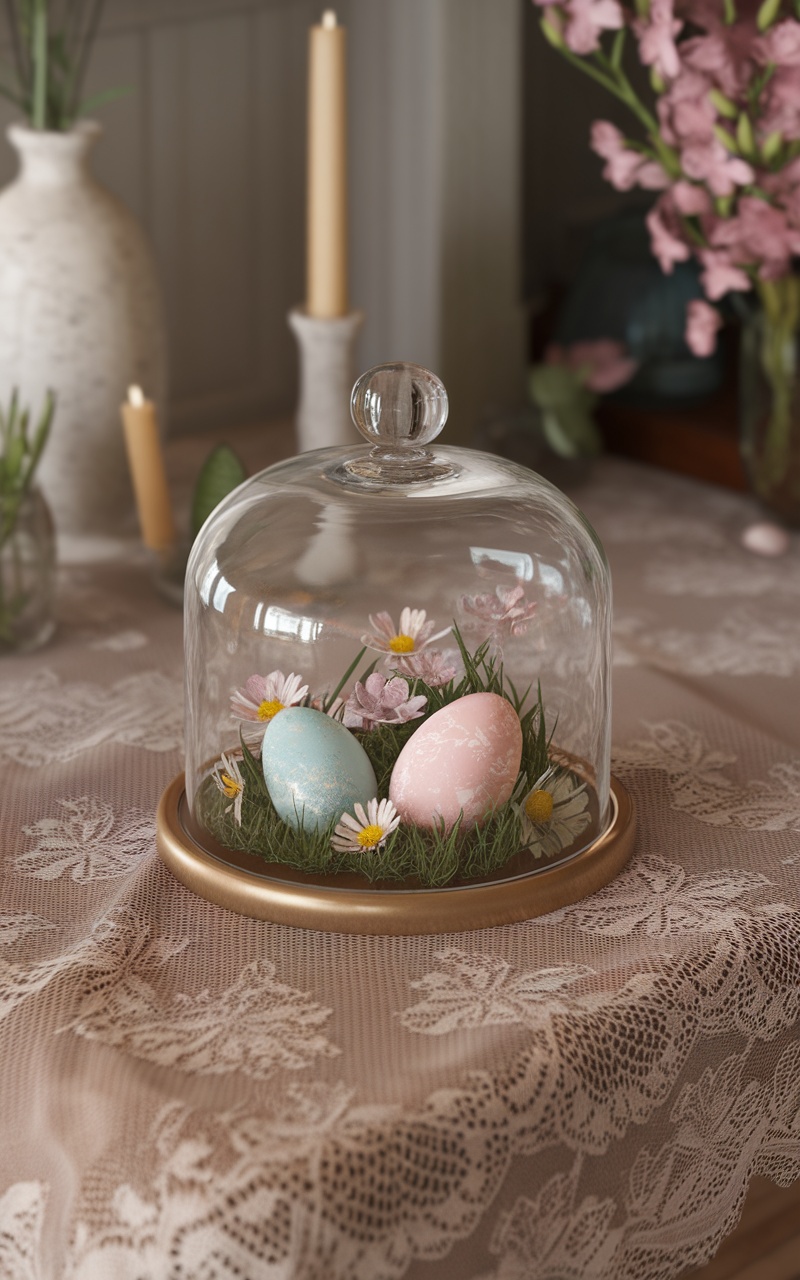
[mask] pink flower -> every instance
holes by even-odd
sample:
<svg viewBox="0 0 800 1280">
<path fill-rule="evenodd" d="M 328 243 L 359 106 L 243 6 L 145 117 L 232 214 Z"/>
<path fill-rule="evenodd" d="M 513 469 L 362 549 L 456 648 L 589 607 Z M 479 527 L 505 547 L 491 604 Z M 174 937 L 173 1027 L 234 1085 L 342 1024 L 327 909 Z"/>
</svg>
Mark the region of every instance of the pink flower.
<svg viewBox="0 0 800 1280">
<path fill-rule="evenodd" d="M 364 645 L 373 650 L 400 655 L 415 653 L 452 631 L 450 626 L 432 635 L 435 624 L 432 620 L 426 621 L 426 611 L 413 609 L 406 607 L 401 611 L 399 629 L 395 628 L 392 618 L 387 612 L 381 612 L 375 615 L 369 615 L 369 620 L 374 632 L 362 635 L 361 640 Z"/>
<path fill-rule="evenodd" d="M 676 209 L 682 214 L 688 216 L 696 216 L 708 214 L 712 209 L 711 201 L 707 192 L 703 187 L 682 179 L 675 183 L 671 189 L 671 197 Z"/>
<path fill-rule="evenodd" d="M 648 212 L 646 222 L 650 235 L 652 250 L 664 273 L 671 274 L 676 263 L 688 260 L 690 256 L 690 250 L 685 241 L 679 238 L 679 229 L 677 219 L 668 204 L 660 202 Z"/>
<path fill-rule="evenodd" d="M 633 25 L 639 41 L 639 54 L 641 62 L 646 66 L 652 66 L 657 73 L 666 80 L 674 79 L 679 73 L 681 64 L 675 42 L 675 37 L 681 30 L 683 23 L 674 16 L 672 0 L 651 0 L 647 19 L 637 19 Z"/>
<path fill-rule="evenodd" d="M 713 247 L 726 249 L 737 263 L 760 264 L 759 272 L 764 279 L 775 279 L 789 272 L 792 256 L 800 251 L 800 232 L 790 226 L 785 212 L 756 197 L 742 197 L 739 202 L 736 217 L 718 221 L 710 237 Z"/>
<path fill-rule="evenodd" d="M 461 597 L 461 606 L 464 611 L 485 622 L 492 624 L 492 633 L 497 636 L 504 634 L 520 636 L 526 632 L 528 621 L 532 618 L 536 608 L 536 602 L 527 602 L 523 587 L 505 588 L 498 586 L 494 595 L 488 594 Z"/>
<path fill-rule="evenodd" d="M 682 42 L 680 49 L 682 61 L 689 68 L 709 76 L 715 85 L 728 97 L 735 100 L 744 96 L 753 77 L 758 34 L 755 21 L 742 17 L 730 25 L 721 23 L 712 31 L 709 24 L 703 22 L 698 24 L 708 28 L 708 33 Z"/>
<path fill-rule="evenodd" d="M 628 190 L 637 185 L 647 189 L 662 189 L 669 184 L 668 176 L 661 166 L 627 145 L 624 136 L 610 121 L 594 121 L 591 133 L 591 145 L 593 150 L 607 161 L 602 176 L 618 190 Z"/>
<path fill-rule="evenodd" d="M 657 108 L 663 138 L 671 146 L 685 145 L 690 141 L 708 141 L 714 137 L 713 131 L 716 120 L 716 111 L 708 96 L 713 84 L 708 77 L 690 70 L 683 70 L 670 86 L 667 92 L 659 97 Z"/>
<path fill-rule="evenodd" d="M 779 68 L 770 81 L 762 98 L 762 112 L 759 122 L 759 133 L 762 138 L 777 131 L 789 139 L 795 139 L 800 133 L 800 69 Z"/>
<path fill-rule="evenodd" d="M 376 723 L 401 724 L 423 715 L 428 700 L 423 694 L 409 698 L 409 686 L 406 680 L 398 676 L 388 680 L 381 673 L 373 672 L 364 683 L 356 682 L 353 692 L 345 705 L 343 720 L 345 726 L 352 729 L 372 729 Z"/>
<path fill-rule="evenodd" d="M 710 356 L 716 347 L 716 334 L 722 323 L 718 310 L 699 298 L 689 302 L 687 310 L 687 321 L 685 335 L 688 346 L 696 356 Z"/>
<path fill-rule="evenodd" d="M 760 184 L 769 194 L 775 203 L 784 210 L 790 222 L 796 226 L 800 224 L 800 158 L 796 158 L 775 173 L 763 173 L 760 177 Z"/>
<path fill-rule="evenodd" d="M 793 19 L 786 19 L 770 28 L 754 45 L 754 53 L 763 65 L 773 64 L 777 67 L 800 67 L 800 23 Z"/>
<path fill-rule="evenodd" d="M 638 362 L 630 357 L 624 344 L 607 338 L 593 341 L 577 342 L 566 347 L 550 344 L 544 354 L 545 363 L 567 366 L 582 375 L 582 382 L 590 390 L 602 395 L 614 390 L 628 382 L 638 368 Z"/>
<path fill-rule="evenodd" d="M 574 54 L 583 55 L 596 51 L 600 46 L 600 35 L 602 31 L 620 29 L 624 24 L 624 17 L 618 0 L 567 0 L 565 7 L 568 18 L 565 34 L 565 39 L 568 47 Z"/>
<path fill-rule="evenodd" d="M 707 143 L 693 143 L 681 150 L 682 166 L 687 176 L 701 182 L 705 183 L 714 195 L 725 196 L 733 194 L 738 186 L 745 186 L 755 181 L 755 174 L 751 165 L 732 154 L 715 138 Z"/>
<path fill-rule="evenodd" d="M 701 282 L 707 296 L 713 300 L 719 300 L 730 291 L 747 291 L 752 285 L 746 274 L 726 252 L 702 249 L 698 254 L 704 269 L 701 275 Z"/>
<path fill-rule="evenodd" d="M 243 688 L 237 689 L 231 696 L 231 711 L 233 716 L 241 720 L 257 722 L 265 725 L 279 712 L 289 706 L 301 702 L 308 692 L 308 685 L 301 685 L 302 677 L 293 673 L 286 677 L 280 670 L 275 670 L 265 677 L 257 675 L 249 677 Z"/>
<path fill-rule="evenodd" d="M 400 657 L 392 661 L 392 667 L 398 674 L 414 679 L 419 679 L 432 688 L 438 688 L 448 683 L 455 675 L 457 669 L 450 656 L 439 650 L 424 650 L 418 653 Z"/>
</svg>

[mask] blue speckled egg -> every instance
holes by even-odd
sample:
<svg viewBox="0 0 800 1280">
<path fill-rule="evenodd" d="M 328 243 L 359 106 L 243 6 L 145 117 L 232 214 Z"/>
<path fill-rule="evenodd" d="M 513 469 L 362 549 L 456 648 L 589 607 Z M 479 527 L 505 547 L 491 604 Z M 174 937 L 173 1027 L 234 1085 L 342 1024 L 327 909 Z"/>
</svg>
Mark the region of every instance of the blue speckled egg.
<svg viewBox="0 0 800 1280">
<path fill-rule="evenodd" d="M 279 712 L 268 724 L 263 740 L 262 761 L 266 785 L 278 815 L 291 827 L 308 831 L 324 829 L 333 820 L 337 820 L 358 802 L 365 806 L 369 800 L 377 796 L 377 782 L 368 756 L 355 736 L 340 723 L 320 711 L 307 707 L 287 707 Z"/>
</svg>

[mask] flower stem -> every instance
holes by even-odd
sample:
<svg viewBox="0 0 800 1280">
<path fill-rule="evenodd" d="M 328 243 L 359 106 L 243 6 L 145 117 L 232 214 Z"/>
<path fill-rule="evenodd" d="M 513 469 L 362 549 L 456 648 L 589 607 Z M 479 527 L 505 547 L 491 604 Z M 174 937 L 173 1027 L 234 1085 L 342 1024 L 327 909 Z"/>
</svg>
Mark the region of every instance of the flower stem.
<svg viewBox="0 0 800 1280">
<path fill-rule="evenodd" d="M 756 486 L 762 497 L 785 480 L 789 468 L 793 425 L 793 402 L 797 376 L 797 341 L 800 318 L 800 279 L 792 275 L 774 281 L 757 280 L 756 286 L 763 308 L 760 357 L 762 369 L 770 390 L 770 402 L 763 458 L 756 468 Z"/>
</svg>

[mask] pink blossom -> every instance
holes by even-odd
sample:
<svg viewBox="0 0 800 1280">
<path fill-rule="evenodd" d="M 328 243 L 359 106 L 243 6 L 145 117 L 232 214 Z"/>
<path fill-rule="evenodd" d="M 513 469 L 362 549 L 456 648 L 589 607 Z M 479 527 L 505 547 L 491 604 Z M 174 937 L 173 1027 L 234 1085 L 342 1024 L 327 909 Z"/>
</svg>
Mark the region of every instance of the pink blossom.
<svg viewBox="0 0 800 1280">
<path fill-rule="evenodd" d="M 707 192 L 703 187 L 682 179 L 673 185 L 670 193 L 676 209 L 682 214 L 688 216 L 695 216 L 709 214 L 712 209 L 711 201 Z"/>
<path fill-rule="evenodd" d="M 731 291 L 747 291 L 751 286 L 749 278 L 727 252 L 702 249 L 698 254 L 704 269 L 701 275 L 701 280 L 705 293 L 713 300 L 718 300 Z"/>
<path fill-rule="evenodd" d="M 682 166 L 687 176 L 701 182 L 705 183 L 714 195 L 723 196 L 734 194 L 738 186 L 745 186 L 755 181 L 755 173 L 751 166 L 739 158 L 730 154 L 718 140 L 714 139 L 706 143 L 693 143 L 681 151 Z"/>
<path fill-rule="evenodd" d="M 716 347 L 716 334 L 723 321 L 717 309 L 700 299 L 695 299 L 688 303 L 686 329 L 685 333 L 687 344 L 695 355 L 702 357 L 711 355 Z"/>
<path fill-rule="evenodd" d="M 504 634 L 520 636 L 526 632 L 528 621 L 532 618 L 536 608 L 536 603 L 527 601 L 523 587 L 505 588 L 498 586 L 494 595 L 486 594 L 462 597 L 461 604 L 463 610 L 481 620 L 492 624 L 492 633 L 497 636 Z"/>
<path fill-rule="evenodd" d="M 671 146 L 686 145 L 691 141 L 708 141 L 714 138 L 714 125 L 716 121 L 716 111 L 708 96 L 713 84 L 709 78 L 686 68 L 672 83 L 666 93 L 659 97 L 657 107 L 662 137 Z"/>
<path fill-rule="evenodd" d="M 690 250 L 688 244 L 680 238 L 678 221 L 669 204 L 661 201 L 648 212 L 646 222 L 650 235 L 652 250 L 664 273 L 671 274 L 676 263 L 688 260 L 690 256 Z"/>
<path fill-rule="evenodd" d="M 771 63 L 778 67 L 800 67 L 800 25 L 795 19 L 786 19 L 770 28 L 754 45 L 754 52 L 763 66 Z"/>
<path fill-rule="evenodd" d="M 800 67 L 785 66 L 777 68 L 760 99 L 761 113 L 758 123 L 760 136 L 765 137 L 776 131 L 789 138 L 796 138 L 800 132 Z"/>
<path fill-rule="evenodd" d="M 776 279 L 789 272 L 792 256 L 800 251 L 800 233 L 790 225 L 785 212 L 756 197 L 743 197 L 739 200 L 736 216 L 719 221 L 710 236 L 713 247 L 727 249 L 738 263 L 760 264 L 760 273 L 763 279 Z"/>
<path fill-rule="evenodd" d="M 636 185 L 653 190 L 660 190 L 669 185 L 669 178 L 661 165 L 627 145 L 625 138 L 613 124 L 603 120 L 592 123 L 591 144 L 593 150 L 608 161 L 603 170 L 603 177 L 619 190 L 629 190 Z"/>
<path fill-rule="evenodd" d="M 681 31 L 683 23 L 674 16 L 672 0 L 651 0 L 648 18 L 635 20 L 633 26 L 639 40 L 639 54 L 641 62 L 646 66 L 652 66 L 659 75 L 668 80 L 674 79 L 679 73 L 681 64 L 675 42 L 675 38 Z"/>
<path fill-rule="evenodd" d="M 583 55 L 596 51 L 600 46 L 600 35 L 602 31 L 620 29 L 624 24 L 624 16 L 618 0 L 567 0 L 565 7 L 568 19 L 564 35 L 568 47 L 574 54 Z"/>
<path fill-rule="evenodd" d="M 593 341 L 577 342 L 565 347 L 553 343 L 548 346 L 544 355 L 545 363 L 565 365 L 582 375 L 582 382 L 590 390 L 602 395 L 614 390 L 628 382 L 638 368 L 638 362 L 630 357 L 624 344 L 611 339 L 600 339 Z"/>
<path fill-rule="evenodd" d="M 698 24 L 705 27 L 708 33 L 682 42 L 680 49 L 682 61 L 688 68 L 706 74 L 727 97 L 735 100 L 745 95 L 754 74 L 758 32 L 755 21 L 741 15 L 736 22 L 729 25 L 722 23 L 713 29 L 705 22 Z M 692 22 L 698 22 L 698 18 L 692 18 Z"/>
<path fill-rule="evenodd" d="M 414 679 L 419 679 L 432 688 L 440 687 L 448 683 L 456 674 L 456 668 L 450 655 L 438 650 L 423 650 L 418 653 L 399 657 L 392 661 L 392 667 L 398 674 Z"/>
<path fill-rule="evenodd" d="M 800 156 L 775 173 L 763 173 L 760 177 L 760 184 L 779 207 L 783 208 L 790 222 L 795 225 L 800 225 Z"/>
<path fill-rule="evenodd" d="M 389 679 L 377 672 L 373 672 L 364 683 L 356 682 L 353 692 L 348 699 L 344 709 L 343 722 L 346 727 L 353 729 L 372 729 L 376 723 L 401 724 L 423 715 L 428 700 L 423 694 L 409 698 L 409 686 L 406 680 L 398 676 Z"/>
</svg>

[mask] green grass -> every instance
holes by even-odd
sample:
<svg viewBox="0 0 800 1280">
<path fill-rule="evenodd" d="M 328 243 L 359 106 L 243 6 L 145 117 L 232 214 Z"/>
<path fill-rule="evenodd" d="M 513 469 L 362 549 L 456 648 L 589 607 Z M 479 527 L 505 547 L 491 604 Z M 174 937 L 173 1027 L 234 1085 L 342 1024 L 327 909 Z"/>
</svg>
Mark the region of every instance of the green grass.
<svg viewBox="0 0 800 1280">
<path fill-rule="evenodd" d="M 198 819 L 221 845 L 232 850 L 244 851 L 310 874 L 358 873 L 371 882 L 398 882 L 429 888 L 482 879 L 501 869 L 521 850 L 521 825 L 513 803 L 506 803 L 480 825 L 463 831 L 459 822 L 449 831 L 401 825 L 378 850 L 338 853 L 330 844 L 335 822 L 321 832 L 295 831 L 280 819 L 267 792 L 261 765 L 241 739 L 243 758 L 240 764 L 244 784 L 240 826 L 225 809 L 231 803 L 219 792 L 212 777 L 207 777 L 199 788 L 196 811 Z M 488 641 L 470 655 L 456 626 L 453 630 L 465 666 L 462 678 L 435 689 L 420 680 L 410 681 L 409 695 L 423 694 L 428 700 L 425 716 L 399 726 L 380 724 L 370 731 L 354 732 L 373 764 L 380 799 L 388 797 L 389 780 L 400 751 L 423 723 L 443 707 L 474 692 L 491 692 L 507 698 L 520 717 L 523 744 L 520 771 L 515 789 L 524 792 L 548 767 L 552 730 L 548 735 L 540 686 L 533 698 L 531 687 L 520 694 L 504 672 L 502 663 L 490 653 Z M 339 693 L 364 655 L 363 649 L 329 700 Z M 359 679 L 363 680 L 375 667 L 373 662 Z"/>
</svg>

